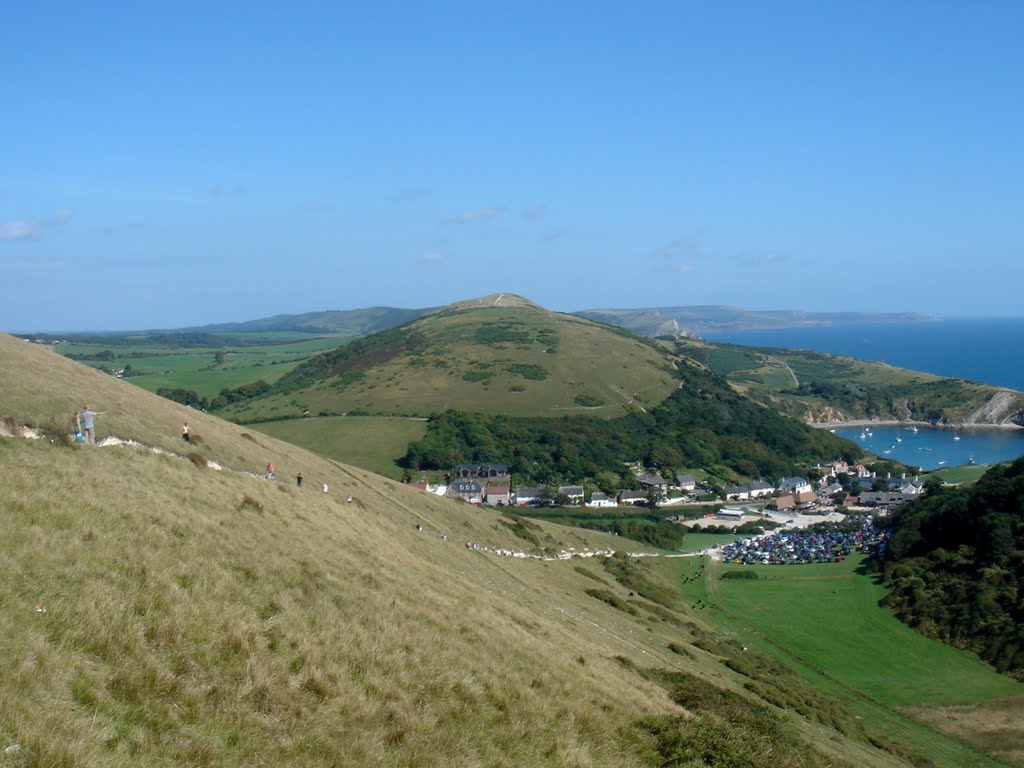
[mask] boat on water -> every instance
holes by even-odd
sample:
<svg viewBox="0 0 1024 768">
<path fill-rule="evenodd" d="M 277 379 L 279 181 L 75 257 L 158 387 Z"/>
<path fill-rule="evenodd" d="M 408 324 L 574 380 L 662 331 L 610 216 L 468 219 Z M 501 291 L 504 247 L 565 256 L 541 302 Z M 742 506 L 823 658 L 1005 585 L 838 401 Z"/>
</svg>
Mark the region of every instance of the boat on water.
<svg viewBox="0 0 1024 768">
<path fill-rule="evenodd" d="M 931 447 L 919 447 L 918 450 L 923 451 L 929 451 L 929 452 L 933 450 Z"/>
<path fill-rule="evenodd" d="M 941 466 L 946 464 L 946 460 L 941 460 L 937 463 Z"/>
<path fill-rule="evenodd" d="M 968 460 L 968 464 L 970 465 L 974 465 L 976 463 L 973 455 L 971 455 Z"/>
<path fill-rule="evenodd" d="M 953 439 L 954 441 L 958 441 L 961 439 L 959 435 L 954 435 Z"/>
<path fill-rule="evenodd" d="M 908 428 L 910 432 L 915 433 L 916 433 L 918 432 L 918 428 L 916 426 L 912 426 Z"/>
</svg>

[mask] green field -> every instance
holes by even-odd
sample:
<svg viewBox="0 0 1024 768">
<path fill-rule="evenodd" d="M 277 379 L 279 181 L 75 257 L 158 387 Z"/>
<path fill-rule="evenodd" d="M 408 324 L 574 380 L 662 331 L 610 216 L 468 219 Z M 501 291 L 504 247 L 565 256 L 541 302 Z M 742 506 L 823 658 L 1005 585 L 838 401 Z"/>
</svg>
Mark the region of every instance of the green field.
<svg viewBox="0 0 1024 768">
<path fill-rule="evenodd" d="M 403 472 L 394 461 L 405 454 L 408 444 L 423 437 L 426 431 L 426 421 L 416 419 L 389 417 L 354 417 L 325 417 L 290 420 L 252 425 L 252 429 L 304 448 L 322 456 L 369 470 L 387 477 L 399 479 Z"/>
<path fill-rule="evenodd" d="M 91 343 L 87 344 L 72 343 L 57 345 L 61 355 L 94 355 L 108 351 L 116 355 L 113 361 L 81 360 L 84 364 L 105 370 L 130 366 L 135 373 L 127 379 L 132 384 L 154 392 L 161 388 L 181 388 L 195 390 L 200 396 L 211 399 L 225 388 L 233 388 L 262 379 L 271 384 L 314 354 L 337 347 L 350 341 L 350 337 L 319 337 L 306 334 L 303 339 L 294 333 L 261 332 L 245 335 L 253 340 L 265 340 L 269 343 L 219 347 L 179 347 L 153 344 L 142 338 L 137 345 L 121 339 L 118 344 Z M 217 353 L 222 353 L 224 362 L 217 363 Z"/>
<path fill-rule="evenodd" d="M 945 468 L 930 473 L 942 479 L 944 483 L 951 484 L 957 484 L 972 483 L 978 480 L 991 466 L 986 465 L 975 465 L 971 466 L 965 466 Z"/>
<path fill-rule="evenodd" d="M 984 705 L 1024 693 L 1024 686 L 996 672 L 976 658 L 921 635 L 897 620 L 877 603 L 886 591 L 869 576 L 860 572 L 863 558 L 853 557 L 842 563 L 795 566 L 737 566 L 689 557 L 671 561 L 679 571 L 684 599 L 710 607 L 700 613 L 725 637 L 734 639 L 754 652 L 776 657 L 791 667 L 809 684 L 832 700 L 841 701 L 852 714 L 870 724 L 873 730 L 943 767 L 1005 765 L 962 742 L 931 729 L 908 715 L 931 704 Z M 756 581 L 719 579 L 722 571 L 739 568 L 752 571 L 763 577 Z M 1005 732 L 1003 742 L 1023 739 L 1020 726 Z"/>
<path fill-rule="evenodd" d="M 728 616 L 741 617 L 744 624 L 769 636 L 788 653 L 813 668 L 876 699 L 902 707 L 924 703 L 962 703 L 1024 692 L 1023 686 L 964 653 L 917 633 L 878 606 L 887 590 L 870 577 L 858 572 L 863 559 L 855 556 L 842 563 L 798 566 L 742 566 L 762 577 L 759 581 L 725 580 L 716 581 L 717 599 Z M 737 567 L 721 563 L 722 570 Z"/>
</svg>

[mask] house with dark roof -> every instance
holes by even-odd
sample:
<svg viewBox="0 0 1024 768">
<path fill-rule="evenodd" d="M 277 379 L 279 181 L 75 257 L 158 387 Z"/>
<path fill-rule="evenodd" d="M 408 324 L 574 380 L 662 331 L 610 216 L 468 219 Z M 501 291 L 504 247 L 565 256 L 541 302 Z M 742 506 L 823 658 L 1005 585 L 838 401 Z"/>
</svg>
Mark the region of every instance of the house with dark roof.
<svg viewBox="0 0 1024 768">
<path fill-rule="evenodd" d="M 559 486 L 557 490 L 558 495 L 567 497 L 571 502 L 578 503 L 582 502 L 584 498 L 584 490 L 582 486 L 576 485 L 568 485 L 564 486 Z"/>
<path fill-rule="evenodd" d="M 471 503 L 478 504 L 482 502 L 483 498 L 483 490 L 481 484 L 475 481 L 458 480 L 451 483 L 448 487 L 446 496 Z"/>
<path fill-rule="evenodd" d="M 780 480 L 778 485 L 777 490 L 783 493 L 800 493 L 812 490 L 812 485 L 805 477 L 785 477 Z"/>
<path fill-rule="evenodd" d="M 543 495 L 542 489 L 537 487 L 518 486 L 515 490 L 512 501 L 515 506 L 530 506 L 535 505 L 541 502 Z"/>
<path fill-rule="evenodd" d="M 665 479 L 659 475 L 651 473 L 646 473 L 638 477 L 638 481 L 643 488 L 647 489 L 654 488 L 663 494 L 667 493 L 669 485 Z"/>
<path fill-rule="evenodd" d="M 644 504 L 648 502 L 647 492 L 638 490 L 621 490 L 618 494 L 617 498 L 619 505 L 629 505 Z"/>
<path fill-rule="evenodd" d="M 591 508 L 607 508 L 617 506 L 615 500 L 610 498 L 604 493 L 600 491 L 594 491 L 591 496 L 591 499 L 584 505 Z"/>
<path fill-rule="evenodd" d="M 695 479 L 692 475 L 686 474 L 688 475 L 677 475 L 675 479 L 676 488 L 680 490 L 691 492 L 696 489 L 696 483 Z"/>
</svg>

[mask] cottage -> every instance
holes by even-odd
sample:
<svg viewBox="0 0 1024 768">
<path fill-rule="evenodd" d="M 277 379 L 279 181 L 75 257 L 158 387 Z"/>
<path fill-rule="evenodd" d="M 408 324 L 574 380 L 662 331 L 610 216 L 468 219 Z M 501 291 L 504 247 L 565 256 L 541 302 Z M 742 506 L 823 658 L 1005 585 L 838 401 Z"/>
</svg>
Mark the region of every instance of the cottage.
<svg viewBox="0 0 1024 768">
<path fill-rule="evenodd" d="M 676 487 L 678 490 L 692 492 L 696 490 L 696 483 L 695 479 L 692 475 L 686 474 L 688 475 L 677 475 L 675 479 Z"/>
<path fill-rule="evenodd" d="M 587 507 L 594 508 L 607 508 L 616 506 L 615 500 L 610 498 L 604 493 L 600 491 L 596 491 L 592 493 L 591 498 L 586 504 Z"/>
<path fill-rule="evenodd" d="M 584 491 L 582 486 L 576 485 L 568 485 L 566 486 L 559 486 L 557 490 L 558 495 L 567 497 L 572 503 L 582 503 L 584 496 Z"/>
<path fill-rule="evenodd" d="M 639 482 L 643 488 L 648 489 L 653 488 L 662 493 L 667 493 L 669 485 L 667 481 L 659 475 L 655 474 L 643 474 L 638 477 Z"/>
<path fill-rule="evenodd" d="M 483 493 L 482 486 L 475 481 L 467 481 L 461 480 L 453 482 L 449 486 L 446 495 L 449 497 L 459 499 L 471 503 L 478 504 L 482 502 L 483 498 Z"/>
<path fill-rule="evenodd" d="M 783 493 L 793 493 L 793 494 L 810 491 L 812 490 L 812 485 L 806 478 L 800 477 L 784 477 L 779 482 L 776 489 Z"/>
<path fill-rule="evenodd" d="M 645 504 L 648 500 L 647 495 L 644 491 L 636 490 L 621 490 L 617 498 L 619 505 L 628 505 Z"/>
<path fill-rule="evenodd" d="M 543 494 L 541 489 L 536 487 L 519 486 L 515 490 L 512 503 L 517 506 L 532 506 L 540 503 L 542 499 Z"/>
<path fill-rule="evenodd" d="M 773 493 L 775 489 L 772 485 L 761 480 L 756 480 L 748 484 L 749 494 L 751 498 L 756 498 L 769 495 Z"/>
<path fill-rule="evenodd" d="M 751 498 L 749 486 L 743 485 L 731 485 L 724 488 L 724 495 L 727 500 L 747 500 Z"/>
<path fill-rule="evenodd" d="M 506 506 L 510 504 L 511 498 L 510 487 L 506 485 L 489 485 L 485 489 L 484 497 L 486 505 L 493 506 L 497 505 Z"/>
</svg>

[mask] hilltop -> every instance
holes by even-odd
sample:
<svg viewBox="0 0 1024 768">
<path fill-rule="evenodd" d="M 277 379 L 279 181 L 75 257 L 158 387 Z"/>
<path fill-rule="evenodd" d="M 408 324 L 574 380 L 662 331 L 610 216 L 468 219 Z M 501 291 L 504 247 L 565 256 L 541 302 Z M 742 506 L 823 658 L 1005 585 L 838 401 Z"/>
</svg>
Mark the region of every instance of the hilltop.
<svg viewBox="0 0 1024 768">
<path fill-rule="evenodd" d="M 455 407 L 481 412 L 550 417 L 579 411 L 607 419 L 658 404 L 675 388 L 669 351 L 644 338 L 570 315 L 548 311 L 516 295 L 499 294 L 483 298 L 458 302 L 400 326 L 355 341 L 300 364 L 267 391 L 229 403 L 222 413 L 228 418 L 245 422 L 313 415 L 357 414 L 421 416 Z"/>
<path fill-rule="evenodd" d="M 9 765 L 218 765 L 615 766 L 702 765 L 712 757 L 723 766 L 907 766 L 927 753 L 938 766 L 994 766 L 985 756 L 889 712 L 877 725 L 847 711 L 768 658 L 770 644 L 719 628 L 677 589 L 683 561 L 625 555 L 554 561 L 499 556 L 500 551 L 594 552 L 622 546 L 615 536 L 537 523 L 431 496 L 181 406 L 24 342 L 0 335 L 1 417 L 0 559 L 6 586 L 0 598 L 0 665 L 0 735 Z M 61 439 L 73 409 L 86 401 L 99 409 L 98 435 L 131 438 L 136 445 L 65 446 Z M 186 419 L 199 441 L 187 446 L 177 436 Z M 267 461 L 277 464 L 279 482 L 258 477 Z M 16 437 L 27 423 L 44 439 Z M 299 490 L 291 479 L 301 470 L 307 486 Z"/>
</svg>

